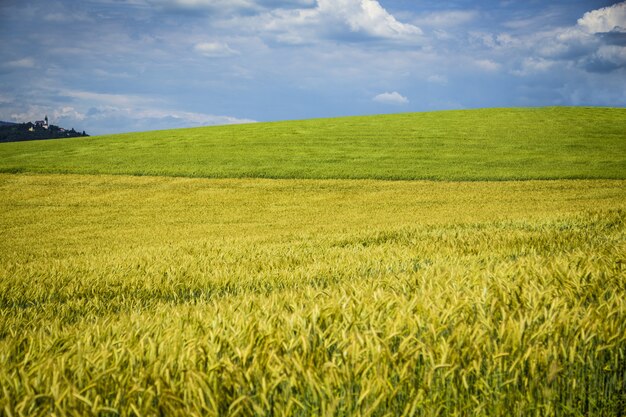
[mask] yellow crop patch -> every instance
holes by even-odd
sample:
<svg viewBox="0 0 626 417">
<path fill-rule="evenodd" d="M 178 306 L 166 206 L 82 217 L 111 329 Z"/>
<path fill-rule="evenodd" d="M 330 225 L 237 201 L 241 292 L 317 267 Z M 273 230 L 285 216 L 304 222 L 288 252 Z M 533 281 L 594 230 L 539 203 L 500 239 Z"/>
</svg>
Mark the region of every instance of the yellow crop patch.
<svg viewBox="0 0 626 417">
<path fill-rule="evenodd" d="M 2 174 L 0 180 L 0 414 L 9 415 L 387 415 L 610 415 L 623 409 L 626 380 L 626 181 L 424 182 L 417 181 L 198 179 L 154 177 Z"/>
</svg>

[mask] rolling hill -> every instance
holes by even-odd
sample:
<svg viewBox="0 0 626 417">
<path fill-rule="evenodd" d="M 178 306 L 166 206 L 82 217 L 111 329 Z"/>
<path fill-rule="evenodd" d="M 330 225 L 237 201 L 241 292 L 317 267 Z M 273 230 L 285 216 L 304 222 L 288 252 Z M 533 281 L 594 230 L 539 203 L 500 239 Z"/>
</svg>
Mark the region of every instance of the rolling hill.
<svg viewBox="0 0 626 417">
<path fill-rule="evenodd" d="M 449 111 L 263 123 L 135 133 L 43 142 L 0 144 L 0 172 L 84 173 L 233 178 L 416 179 L 455 180 L 557 179 L 626 179 L 626 109 L 613 108 L 552 107 L 548 108 L 522 108 Z"/>
</svg>

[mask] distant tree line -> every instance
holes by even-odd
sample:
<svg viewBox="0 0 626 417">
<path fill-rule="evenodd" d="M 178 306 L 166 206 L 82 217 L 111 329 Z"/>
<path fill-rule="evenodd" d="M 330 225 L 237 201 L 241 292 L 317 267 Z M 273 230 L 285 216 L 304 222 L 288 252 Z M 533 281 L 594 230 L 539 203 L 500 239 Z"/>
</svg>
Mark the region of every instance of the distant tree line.
<svg viewBox="0 0 626 417">
<path fill-rule="evenodd" d="M 65 138 L 80 137 L 84 137 L 88 136 L 85 131 L 79 132 L 73 129 L 74 128 L 68 130 L 54 125 L 47 126 L 47 128 L 40 125 L 31 123 L 31 122 L 15 124 L 12 123 L 0 122 L 0 142 L 9 142 Z"/>
</svg>

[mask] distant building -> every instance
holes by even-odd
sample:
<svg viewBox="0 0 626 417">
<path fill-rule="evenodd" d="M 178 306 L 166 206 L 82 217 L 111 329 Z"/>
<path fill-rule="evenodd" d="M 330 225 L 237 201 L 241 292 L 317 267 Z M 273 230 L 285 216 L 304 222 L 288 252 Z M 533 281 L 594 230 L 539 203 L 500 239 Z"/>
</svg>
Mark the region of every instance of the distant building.
<svg viewBox="0 0 626 417">
<path fill-rule="evenodd" d="M 48 119 L 47 114 L 44 119 L 45 120 L 35 121 L 35 127 L 40 127 L 46 129 L 50 128 L 49 127 Z"/>
</svg>

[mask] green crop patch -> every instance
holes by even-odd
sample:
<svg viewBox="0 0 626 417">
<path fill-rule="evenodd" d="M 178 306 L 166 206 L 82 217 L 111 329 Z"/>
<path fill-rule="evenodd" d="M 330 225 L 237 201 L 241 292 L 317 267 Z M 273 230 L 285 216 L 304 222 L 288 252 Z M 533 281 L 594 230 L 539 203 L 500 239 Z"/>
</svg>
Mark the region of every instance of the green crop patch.
<svg viewBox="0 0 626 417">
<path fill-rule="evenodd" d="M 0 144 L 0 172 L 84 173 L 177 176 L 219 178 L 289 178 L 479 180 L 542 179 L 622 179 L 626 178 L 626 109 L 602 108 L 555 107 L 530 109 L 489 109 L 339 118 L 185 129 L 59 140 Z"/>
</svg>

